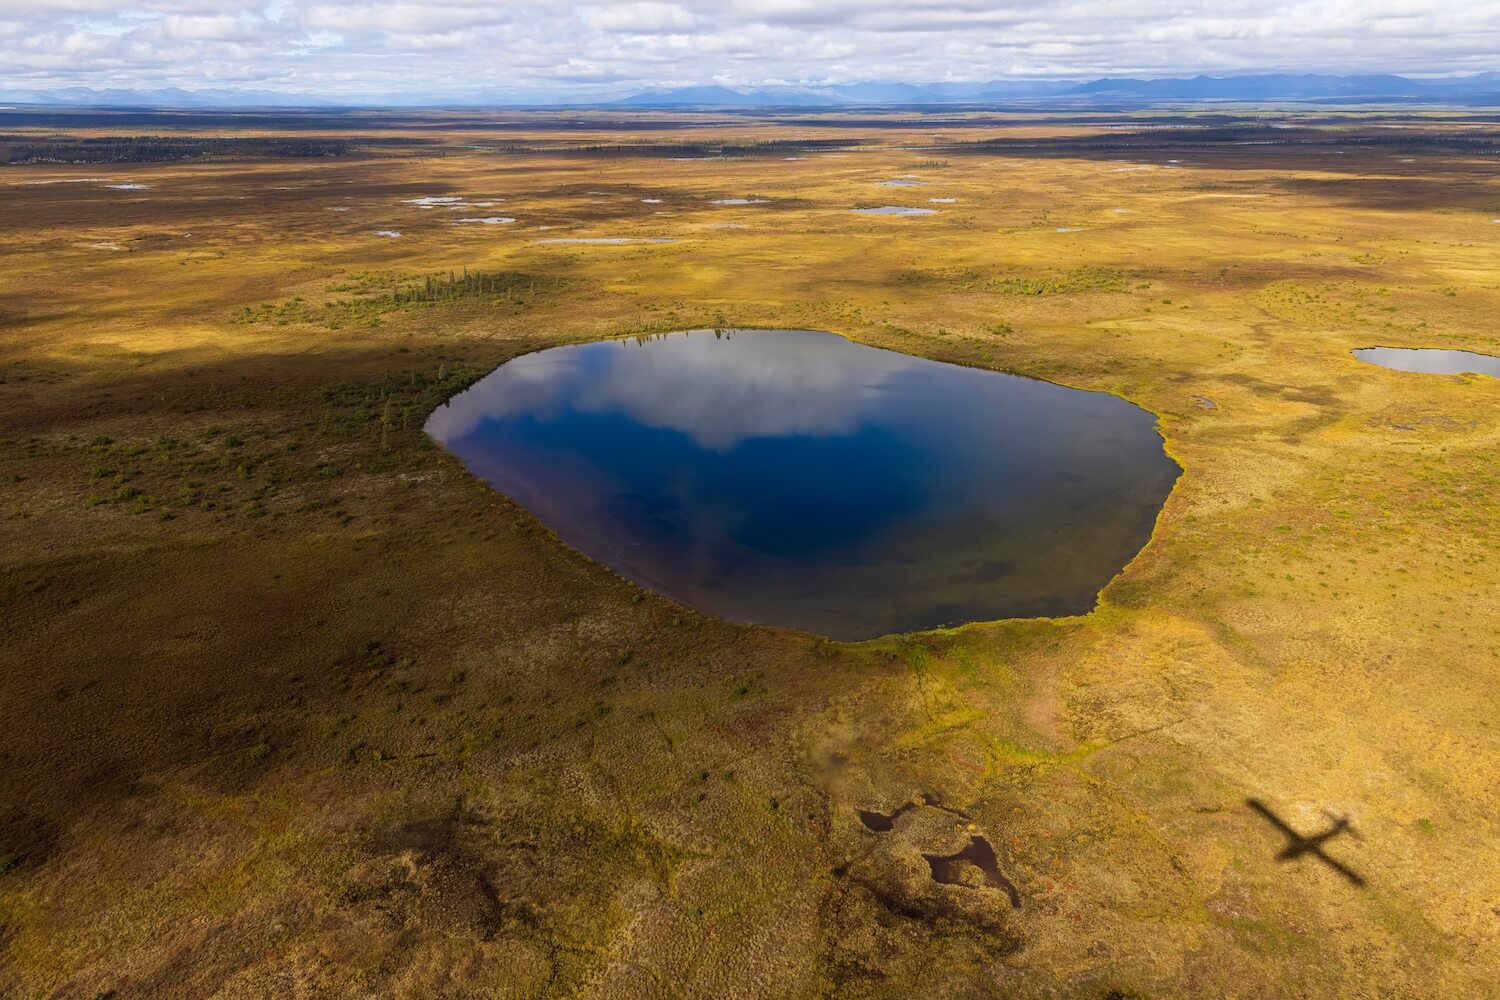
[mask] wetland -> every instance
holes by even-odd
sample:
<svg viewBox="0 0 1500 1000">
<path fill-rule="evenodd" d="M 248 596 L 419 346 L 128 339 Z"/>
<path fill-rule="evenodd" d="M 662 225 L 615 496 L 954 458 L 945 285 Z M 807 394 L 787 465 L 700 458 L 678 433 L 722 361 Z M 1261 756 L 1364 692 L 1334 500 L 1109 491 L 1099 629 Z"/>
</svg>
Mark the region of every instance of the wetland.
<svg viewBox="0 0 1500 1000">
<path fill-rule="evenodd" d="M 1500 355 L 1500 182 L 1491 109 L 1223 106 L 1212 111 L 340 112 L 31 109 L 0 112 L 0 677 L 0 996 L 712 997 L 1500 996 L 1495 711 L 1500 693 L 1500 413 L 1491 379 L 1376 371 L 1349 348 L 1390 342 Z M 761 590 L 787 564 L 841 596 L 842 607 L 801 609 Z M 1338 828 L 1327 855 L 1360 875 L 1362 887 L 1288 840 L 1254 799 L 1305 843 Z M 889 197 L 941 214 L 881 221 L 848 211 Z M 705 556 L 668 581 L 618 561 L 633 560 Z M 975 624 L 845 643 L 824 638 L 975 619 Z M 1040 581 L 1090 613 L 1023 601 Z M 920 170 L 929 188 L 876 187 Z M 906 411 L 936 395 L 924 424 Z"/>
</svg>

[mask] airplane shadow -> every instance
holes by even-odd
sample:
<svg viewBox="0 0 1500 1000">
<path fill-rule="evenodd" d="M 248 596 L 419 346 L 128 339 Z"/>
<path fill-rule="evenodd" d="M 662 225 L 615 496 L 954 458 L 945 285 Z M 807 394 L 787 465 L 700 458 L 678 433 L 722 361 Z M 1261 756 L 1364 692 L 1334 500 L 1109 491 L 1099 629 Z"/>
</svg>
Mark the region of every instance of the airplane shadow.
<svg viewBox="0 0 1500 1000">
<path fill-rule="evenodd" d="M 1367 887 L 1366 880 L 1356 872 L 1325 853 L 1323 846 L 1326 842 L 1344 833 L 1359 838 L 1358 832 L 1352 828 L 1347 817 L 1330 817 L 1334 822 L 1329 828 L 1317 834 L 1307 835 L 1300 834 L 1262 802 L 1252 797 L 1245 801 L 1246 806 L 1258 813 L 1280 831 L 1288 839 L 1288 845 L 1275 855 L 1278 861 L 1286 862 L 1305 856 L 1314 857 L 1359 888 Z"/>
</svg>

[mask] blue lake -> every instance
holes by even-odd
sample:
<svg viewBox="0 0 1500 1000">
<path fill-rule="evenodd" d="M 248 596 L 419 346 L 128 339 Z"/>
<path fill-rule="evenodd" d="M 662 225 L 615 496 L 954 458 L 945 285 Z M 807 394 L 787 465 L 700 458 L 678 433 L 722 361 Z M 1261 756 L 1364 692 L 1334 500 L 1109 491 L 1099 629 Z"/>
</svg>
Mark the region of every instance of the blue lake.
<svg viewBox="0 0 1500 1000">
<path fill-rule="evenodd" d="M 433 413 L 426 430 L 474 473 L 531 510 L 567 543 L 649 589 L 724 619 L 800 629 L 845 640 L 999 617 L 1082 614 L 1093 607 L 1097 593 L 1143 546 L 1180 469 L 1166 454 L 1153 415 L 1117 397 L 865 347 L 832 334 L 812 331 L 705 331 L 552 348 L 511 360 Z"/>
</svg>

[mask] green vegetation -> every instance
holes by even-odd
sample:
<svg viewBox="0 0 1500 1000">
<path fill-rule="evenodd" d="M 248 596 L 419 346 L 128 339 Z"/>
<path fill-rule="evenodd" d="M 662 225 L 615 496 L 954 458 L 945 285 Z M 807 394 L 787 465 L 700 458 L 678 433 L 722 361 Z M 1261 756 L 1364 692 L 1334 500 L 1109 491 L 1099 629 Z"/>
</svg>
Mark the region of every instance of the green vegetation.
<svg viewBox="0 0 1500 1000">
<path fill-rule="evenodd" d="M 1140 286 L 1137 279 L 1121 272 L 1090 266 L 1081 266 L 1064 274 L 1048 277 L 1006 277 L 990 279 L 984 286 L 987 290 L 1007 295 L 1025 296 L 1058 295 L 1091 292 L 1128 292 Z"/>
<path fill-rule="evenodd" d="M 382 275 L 362 273 L 328 288 L 329 292 L 352 292 L 352 296 L 313 304 L 298 296 L 280 303 L 244 308 L 231 317 L 232 322 L 243 325 L 263 325 L 314 324 L 333 332 L 348 327 L 377 327 L 383 315 L 406 308 L 468 302 L 515 310 L 534 306 L 539 296 L 556 295 L 568 288 L 567 280 L 551 276 L 510 272 L 470 272 L 466 269 L 460 273 L 452 272 L 422 278 L 406 275 Z"/>
</svg>

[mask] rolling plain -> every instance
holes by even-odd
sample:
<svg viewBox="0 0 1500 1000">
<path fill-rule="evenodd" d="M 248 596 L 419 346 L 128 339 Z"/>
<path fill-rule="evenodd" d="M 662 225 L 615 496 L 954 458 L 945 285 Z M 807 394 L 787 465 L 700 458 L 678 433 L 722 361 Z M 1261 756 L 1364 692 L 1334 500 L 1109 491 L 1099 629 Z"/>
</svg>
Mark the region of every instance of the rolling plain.
<svg viewBox="0 0 1500 1000">
<path fill-rule="evenodd" d="M 1350 354 L 1371 345 L 1500 352 L 1500 124 L 1484 112 L 1244 107 L 1108 114 L 503 112 L 198 115 L 0 111 L 0 327 L 0 993 L 7 996 L 800 997 L 1493 996 L 1500 984 L 1500 379 L 1387 371 Z M 707 327 L 824 329 L 878 347 L 1114 393 L 1154 412 L 1182 472 L 1147 545 L 1081 617 L 1000 621 L 854 643 L 717 621 L 643 591 L 561 544 L 530 514 L 477 480 L 421 430 L 434 408 L 511 357 L 552 345 Z M 1266 813 L 1305 838 L 1346 823 L 1314 853 L 1277 858 L 1292 841 Z M 988 844 L 1001 877 L 952 856 Z M 934 210 L 921 216 L 855 214 L 886 205 Z"/>
</svg>

